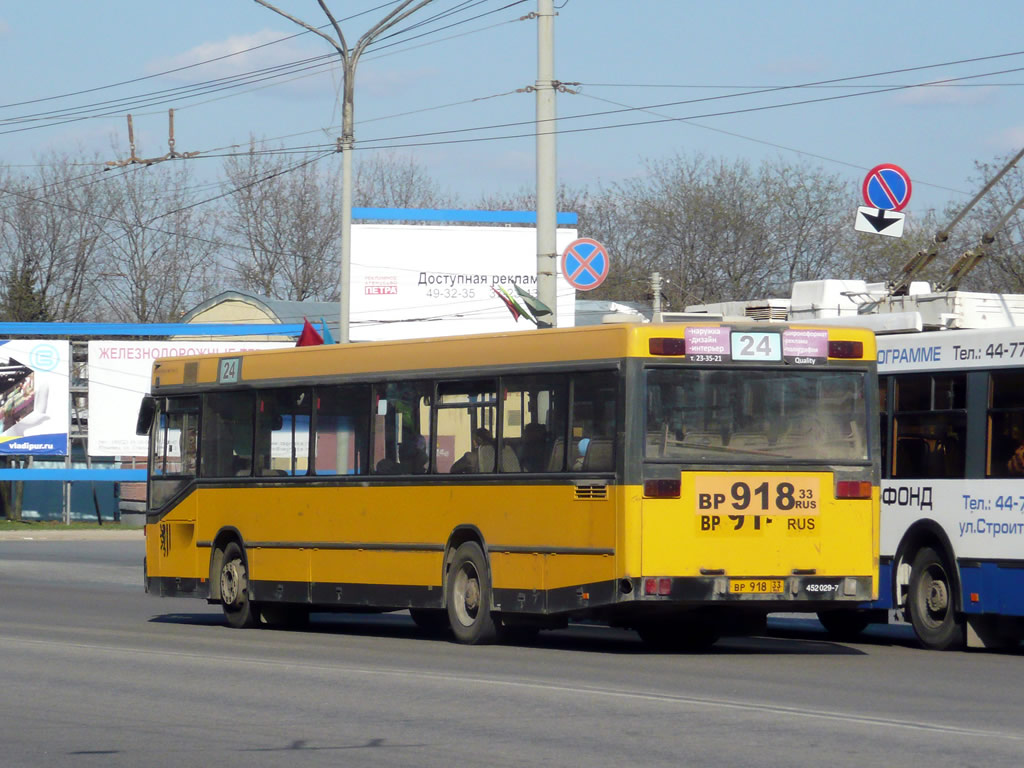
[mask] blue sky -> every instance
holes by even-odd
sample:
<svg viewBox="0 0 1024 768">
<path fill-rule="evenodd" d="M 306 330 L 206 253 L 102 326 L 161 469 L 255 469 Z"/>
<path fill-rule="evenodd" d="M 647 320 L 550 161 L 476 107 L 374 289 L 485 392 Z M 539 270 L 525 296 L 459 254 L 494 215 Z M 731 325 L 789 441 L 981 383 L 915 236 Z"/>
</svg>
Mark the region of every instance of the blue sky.
<svg viewBox="0 0 1024 768">
<path fill-rule="evenodd" d="M 1020 37 L 1024 8 L 1019 2 L 692 2 L 688 0 L 557 0 L 555 77 L 581 92 L 559 94 L 558 181 L 577 187 L 597 187 L 644 173 L 644 161 L 698 153 L 730 160 L 777 158 L 817 166 L 849 180 L 851 225 L 865 171 L 880 163 L 900 164 L 913 178 L 910 216 L 970 198 L 980 185 L 971 179 L 975 161 L 991 162 L 1020 148 L 1024 139 L 1024 44 Z M 287 147 L 330 145 L 338 134 L 340 74 L 323 68 L 212 92 L 175 95 L 157 104 L 151 94 L 332 53 L 326 42 L 296 26 L 250 0 L 133 0 L 0 3 L 0 160 L 28 168 L 49 150 L 98 152 L 108 160 L 127 156 L 125 113 L 132 112 L 139 157 L 166 153 L 167 107 L 175 107 L 176 149 L 203 153 L 195 162 L 203 172 L 215 173 L 225 148 L 247 145 L 250 134 Z M 536 21 L 519 18 L 537 9 L 535 0 L 437 0 L 397 29 L 446 11 L 453 14 L 368 49 L 356 77 L 356 138 L 362 147 L 385 146 L 414 159 L 446 188 L 470 202 L 483 193 L 510 193 L 534 185 L 533 94 L 517 91 L 536 81 Z M 332 0 L 331 7 L 341 21 L 351 43 L 394 4 L 382 0 Z M 278 6 L 317 25 L 327 23 L 315 0 L 280 0 Z M 38 113 L 88 106 L 89 119 L 60 122 Z M 255 47 L 253 51 L 168 74 L 162 72 Z M 937 86 L 889 89 L 952 79 L 965 78 Z M 843 79 L 828 86 L 790 87 Z"/>
</svg>

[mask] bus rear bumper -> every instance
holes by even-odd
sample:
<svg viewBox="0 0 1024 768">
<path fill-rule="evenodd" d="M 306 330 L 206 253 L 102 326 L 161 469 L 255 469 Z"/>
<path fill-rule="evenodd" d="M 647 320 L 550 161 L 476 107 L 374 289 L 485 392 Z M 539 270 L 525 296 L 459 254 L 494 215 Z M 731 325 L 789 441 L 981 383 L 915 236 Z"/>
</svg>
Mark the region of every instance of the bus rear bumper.
<svg viewBox="0 0 1024 768">
<path fill-rule="evenodd" d="M 870 576 L 837 576 L 793 575 L 782 577 L 733 577 L 725 575 L 695 577 L 641 577 L 629 579 L 620 584 L 620 592 L 625 600 L 694 604 L 714 602 L 776 603 L 860 603 L 874 599 L 874 578 Z"/>
<path fill-rule="evenodd" d="M 160 597 L 184 597 L 209 598 L 209 585 L 207 581 L 193 578 L 147 576 L 145 578 L 145 592 L 150 595 Z"/>
</svg>

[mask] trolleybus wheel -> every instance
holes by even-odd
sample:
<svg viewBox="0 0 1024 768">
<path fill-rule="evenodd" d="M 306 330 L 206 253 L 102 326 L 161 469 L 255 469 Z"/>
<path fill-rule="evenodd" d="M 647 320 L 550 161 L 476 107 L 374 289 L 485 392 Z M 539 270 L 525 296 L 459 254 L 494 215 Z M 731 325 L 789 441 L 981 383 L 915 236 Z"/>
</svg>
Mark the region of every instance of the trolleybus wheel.
<svg viewBox="0 0 1024 768">
<path fill-rule="evenodd" d="M 409 612 L 413 621 L 420 630 L 425 633 L 432 636 L 438 636 L 443 634 L 450 629 L 449 619 L 446 610 L 439 609 L 409 608 Z"/>
<path fill-rule="evenodd" d="M 224 614 L 228 624 L 236 628 L 255 627 L 258 622 L 258 613 L 250 601 L 248 591 L 247 570 L 241 547 L 235 542 L 230 542 L 225 548 L 220 571 L 220 592 Z"/>
<path fill-rule="evenodd" d="M 849 610 L 837 610 L 833 611 L 822 611 L 817 614 L 818 619 L 830 637 L 840 640 L 850 640 L 855 638 L 863 632 L 871 622 L 871 618 L 869 614 L 863 611 Z"/>
<path fill-rule="evenodd" d="M 491 587 L 489 571 L 483 552 L 477 543 L 470 541 L 459 546 L 455 553 L 447 581 L 447 609 L 450 625 L 457 641 L 467 644 L 481 644 L 493 642 L 497 637 L 497 624 L 490 608 L 491 600 Z"/>
<path fill-rule="evenodd" d="M 956 615 L 954 592 L 955 586 L 944 558 L 933 549 L 924 546 L 916 555 L 911 566 L 911 573 L 907 603 L 913 628 L 922 646 L 936 650 L 950 650 L 962 647 L 965 639 L 963 619 Z"/>
</svg>

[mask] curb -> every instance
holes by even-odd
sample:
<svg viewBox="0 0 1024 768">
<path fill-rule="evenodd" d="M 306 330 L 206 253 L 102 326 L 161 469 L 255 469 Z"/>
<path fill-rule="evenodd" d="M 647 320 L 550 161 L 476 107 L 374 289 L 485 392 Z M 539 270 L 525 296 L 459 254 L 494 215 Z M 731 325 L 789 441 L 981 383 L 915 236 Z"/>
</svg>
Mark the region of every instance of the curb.
<svg viewBox="0 0 1024 768">
<path fill-rule="evenodd" d="M 65 530 L 55 529 L 33 530 L 0 530 L 0 541 L 140 541 L 144 540 L 143 529 L 119 529 L 113 527 L 109 530 L 91 529 L 69 529 Z"/>
</svg>

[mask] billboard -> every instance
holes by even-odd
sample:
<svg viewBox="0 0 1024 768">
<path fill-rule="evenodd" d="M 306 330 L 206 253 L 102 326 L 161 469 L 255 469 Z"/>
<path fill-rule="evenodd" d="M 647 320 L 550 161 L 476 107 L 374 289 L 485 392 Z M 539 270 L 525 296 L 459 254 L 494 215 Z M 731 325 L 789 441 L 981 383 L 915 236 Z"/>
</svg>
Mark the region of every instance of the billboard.
<svg viewBox="0 0 1024 768">
<path fill-rule="evenodd" d="M 12 339 L 0 341 L 0 455 L 15 455 L 63 456 L 68 454 L 70 345 L 66 340 L 39 340 Z"/>
<path fill-rule="evenodd" d="M 148 451 L 147 437 L 134 434 L 137 417 L 142 397 L 149 393 L 153 361 L 157 358 L 287 347 L 294 346 L 294 342 L 202 341 L 153 341 L 101 340 L 88 343 L 89 369 L 89 420 L 88 453 L 93 456 L 146 456 Z M 64 404 L 67 397 L 65 384 Z"/>
<path fill-rule="evenodd" d="M 352 245 L 350 335 L 353 340 L 386 340 L 522 330 L 534 327 L 528 319 L 516 320 L 493 289 L 500 286 L 514 295 L 516 284 L 536 297 L 537 256 L 536 229 L 531 227 L 359 224 L 352 228 Z M 557 326 L 573 326 L 575 321 L 575 290 L 557 274 Z M 576 229 L 559 228 L 556 232 L 555 270 L 560 269 L 558 256 L 576 237 Z"/>
</svg>

